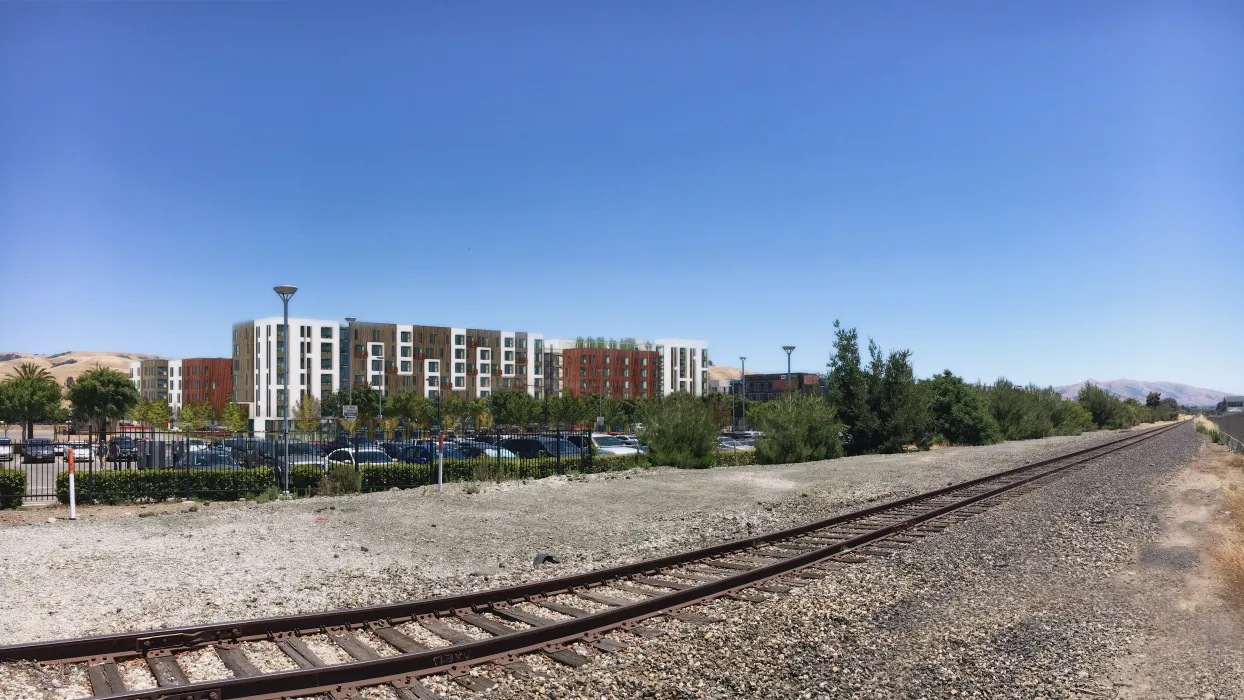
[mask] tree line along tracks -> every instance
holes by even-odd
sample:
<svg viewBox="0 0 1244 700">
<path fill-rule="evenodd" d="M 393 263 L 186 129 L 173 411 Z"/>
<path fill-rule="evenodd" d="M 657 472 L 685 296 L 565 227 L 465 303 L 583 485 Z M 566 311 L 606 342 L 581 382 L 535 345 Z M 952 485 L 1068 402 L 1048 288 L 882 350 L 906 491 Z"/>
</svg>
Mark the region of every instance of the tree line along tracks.
<svg viewBox="0 0 1244 700">
<path fill-rule="evenodd" d="M 93 696 L 121 700 L 263 700 L 323 693 L 343 699 L 366 687 L 388 683 L 402 700 L 437 697 L 419 679 L 446 673 L 468 689 L 486 689 L 494 682 L 468 670 L 483 664 L 497 664 L 519 677 L 540 673 L 523 659 L 534 653 L 575 668 L 589 661 L 572 646 L 585 645 L 606 654 L 626 647 L 608 634 L 620 630 L 642 637 L 661 633 L 642 622 L 662 616 L 694 624 L 713 621 L 687 607 L 720 597 L 758 603 L 829 575 L 834 568 L 886 555 L 1036 486 L 1039 482 L 1177 428 L 1178 423 L 1150 429 L 1082 450 L 794 528 L 622 566 L 504 588 L 376 606 L 0 647 L 0 662 L 28 661 L 84 665 Z M 233 675 L 227 678 L 192 683 L 177 655 L 209 649 Z M 142 658 L 158 687 L 140 690 L 129 688 L 118 664 Z M 286 670 L 264 671 L 246 651 L 251 642 L 267 642 L 278 650 Z M 330 644 L 344 663 L 312 647 L 312 642 Z"/>
</svg>

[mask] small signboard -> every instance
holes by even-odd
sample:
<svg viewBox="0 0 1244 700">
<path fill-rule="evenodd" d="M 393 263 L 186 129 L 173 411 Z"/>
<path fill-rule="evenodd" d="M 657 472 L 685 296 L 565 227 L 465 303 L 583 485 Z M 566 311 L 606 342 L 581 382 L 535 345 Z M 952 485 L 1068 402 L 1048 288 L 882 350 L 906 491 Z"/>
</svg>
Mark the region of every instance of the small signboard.
<svg viewBox="0 0 1244 700">
<path fill-rule="evenodd" d="M 343 418 L 348 420 L 357 418 L 358 409 L 357 405 L 343 405 L 342 409 L 343 413 Z"/>
</svg>

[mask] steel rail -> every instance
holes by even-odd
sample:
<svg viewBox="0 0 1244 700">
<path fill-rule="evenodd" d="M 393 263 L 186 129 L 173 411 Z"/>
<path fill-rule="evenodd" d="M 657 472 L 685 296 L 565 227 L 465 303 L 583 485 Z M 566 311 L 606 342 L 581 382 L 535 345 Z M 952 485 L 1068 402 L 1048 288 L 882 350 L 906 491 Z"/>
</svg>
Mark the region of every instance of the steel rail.
<svg viewBox="0 0 1244 700">
<path fill-rule="evenodd" d="M 585 616 L 484 639 L 378 659 L 109 695 L 116 700 L 154 700 L 161 698 L 220 700 L 274 698 L 293 693 L 315 693 L 388 682 L 403 686 L 422 676 L 442 671 L 461 672 L 463 668 L 597 635 L 677 608 L 739 590 L 793 572 L 918 525 L 1134 445 L 1177 427 L 1179 423 L 1152 429 L 1103 444 L 803 526 L 690 552 L 574 576 L 477 593 L 350 610 L 147 632 L 0 647 L 0 659 L 80 660 L 83 647 L 93 645 L 96 652 L 86 658 L 133 656 L 154 648 L 143 643 L 154 639 L 169 643 L 169 634 L 178 634 L 176 646 L 185 649 L 226 641 L 273 638 L 274 634 L 320 633 L 331 627 L 358 627 L 365 624 L 472 610 L 515 601 L 540 599 L 625 578 L 752 549 L 943 496 L 993 482 L 1002 484 L 807 552 L 707 582 Z M 351 614 L 349 623 L 331 622 L 343 613 Z M 1032 473 L 1042 467 L 1068 460 L 1072 462 Z M 98 654 L 100 647 L 116 648 L 118 652 Z M 223 628 L 230 632 L 223 639 L 215 633 Z M 1031 472 L 1013 481 L 1008 478 Z"/>
</svg>

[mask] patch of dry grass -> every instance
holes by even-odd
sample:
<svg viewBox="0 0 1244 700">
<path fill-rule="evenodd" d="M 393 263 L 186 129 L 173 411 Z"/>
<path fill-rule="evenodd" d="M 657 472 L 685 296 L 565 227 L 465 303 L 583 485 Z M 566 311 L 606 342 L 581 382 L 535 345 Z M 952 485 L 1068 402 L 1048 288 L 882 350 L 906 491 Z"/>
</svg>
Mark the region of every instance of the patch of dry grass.
<svg viewBox="0 0 1244 700">
<path fill-rule="evenodd" d="M 1230 599 L 1240 608 L 1244 610 L 1244 490 L 1225 490 L 1223 497 L 1223 509 L 1228 512 L 1231 530 L 1215 550 L 1214 557 L 1222 574 L 1224 589 Z M 1244 458 L 1235 455 L 1237 466 Z"/>
</svg>

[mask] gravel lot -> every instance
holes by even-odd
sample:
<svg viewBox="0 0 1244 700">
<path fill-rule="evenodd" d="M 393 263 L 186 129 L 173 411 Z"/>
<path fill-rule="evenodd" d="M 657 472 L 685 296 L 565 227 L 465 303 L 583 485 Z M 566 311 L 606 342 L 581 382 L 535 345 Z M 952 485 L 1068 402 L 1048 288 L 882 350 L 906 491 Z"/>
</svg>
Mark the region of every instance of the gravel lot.
<svg viewBox="0 0 1244 700">
<path fill-rule="evenodd" d="M 823 581 L 760 605 L 717 600 L 702 609 L 726 621 L 708 626 L 662 623 L 667 635 L 649 641 L 618 635 L 634 645 L 575 671 L 547 663 L 548 678 L 522 682 L 487 669 L 501 684 L 484 696 L 436 683 L 452 696 L 501 698 L 970 697 L 1237 697 L 1244 686 L 1244 652 L 1238 624 L 1208 624 L 1213 608 L 1177 621 L 1208 641 L 1191 654 L 1154 654 L 1154 643 L 1170 647 L 1171 598 L 1181 581 L 1167 573 L 1197 566 L 1197 552 L 1163 543 L 1162 503 L 1178 471 L 1205 443 L 1188 427 L 1118 454 L 919 543 L 891 558 L 845 568 Z M 6 601 L 24 601 L 0 618 L 0 643 L 308 610 L 519 582 L 646 557 L 821 517 L 879 498 L 892 498 L 1112 439 L 1114 433 L 896 456 L 856 458 L 813 464 L 687 472 L 664 470 L 488 486 L 479 494 L 419 490 L 162 515 L 0 528 L 0 581 Z M 1159 663 L 1139 695 L 1128 664 L 1141 655 Z M 564 563 L 533 569 L 530 557 L 548 551 Z M 81 680 L 43 675 L 37 684 L 75 686 Z M 49 689 L 0 698 L 63 696 Z M 11 667 L 8 672 L 33 683 L 35 673 Z"/>
<path fill-rule="evenodd" d="M 662 623 L 667 635 L 638 643 L 624 653 L 598 657 L 597 663 L 532 682 L 505 681 L 490 698 L 924 698 L 957 696 L 989 698 L 1244 698 L 1244 637 L 1239 623 L 1218 604 L 1191 611 L 1175 603 L 1181 595 L 1180 578 L 1162 574 L 1198 567 L 1198 551 L 1163 545 L 1163 507 L 1175 474 L 1206 445 L 1189 427 L 1114 456 L 918 543 L 891 558 L 844 568 L 825 580 L 760 605 L 721 600 L 700 607 L 700 611 L 725 621 L 708 626 Z M 1148 677 L 1140 691 L 1131 674 L 1139 664 Z"/>
</svg>

